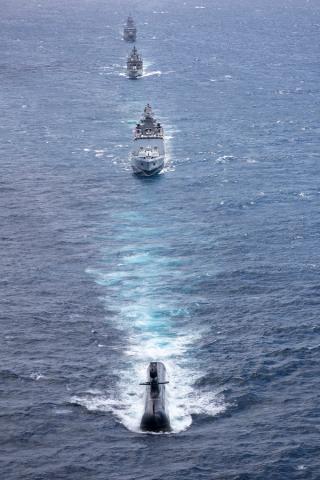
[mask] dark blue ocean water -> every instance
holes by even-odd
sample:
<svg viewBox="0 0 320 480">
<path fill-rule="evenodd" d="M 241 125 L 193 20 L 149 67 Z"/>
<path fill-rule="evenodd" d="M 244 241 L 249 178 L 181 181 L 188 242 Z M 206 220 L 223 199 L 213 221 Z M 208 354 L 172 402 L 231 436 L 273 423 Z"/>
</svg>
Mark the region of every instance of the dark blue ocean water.
<svg viewBox="0 0 320 480">
<path fill-rule="evenodd" d="M 1 480 L 312 480 L 320 479 L 319 440 L 320 303 L 319 64 L 320 3 L 315 0 L 187 0 L 183 1 L 1 0 L 0 42 L 1 250 L 0 450 Z M 129 159 L 133 126 L 149 101 L 166 132 L 167 166 L 163 174 L 148 180 L 132 176 Z M 145 373 L 149 360 L 164 360 L 170 379 L 168 404 L 174 433 L 150 436 L 139 431 Z M 122 72 L 130 46 L 121 40 L 122 25 L 130 11 L 138 24 L 138 45 L 146 64 L 145 77 L 136 82 L 127 80 Z"/>
</svg>

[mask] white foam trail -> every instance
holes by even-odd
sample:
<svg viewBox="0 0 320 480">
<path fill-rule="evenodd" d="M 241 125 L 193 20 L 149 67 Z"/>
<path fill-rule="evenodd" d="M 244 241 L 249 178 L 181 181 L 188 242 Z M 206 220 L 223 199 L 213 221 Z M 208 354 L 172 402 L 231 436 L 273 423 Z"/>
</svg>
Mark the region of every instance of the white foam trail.
<svg viewBox="0 0 320 480">
<path fill-rule="evenodd" d="M 112 215 L 118 228 L 115 238 L 117 246 L 116 250 L 106 250 L 105 254 L 106 268 L 86 269 L 98 284 L 106 288 L 106 302 L 109 308 L 116 312 L 108 322 L 113 321 L 117 329 L 123 329 L 129 342 L 124 346 L 120 374 L 120 379 L 115 391 L 90 391 L 72 397 L 72 401 L 81 405 L 90 410 L 110 412 L 128 429 L 135 432 L 140 432 L 139 427 L 144 408 L 145 387 L 138 385 L 146 379 L 146 371 L 150 361 L 162 361 L 166 366 L 169 383 L 166 387 L 167 393 L 168 410 L 173 433 L 178 433 L 188 428 L 192 422 L 192 414 L 203 414 L 214 416 L 225 409 L 225 404 L 217 391 L 205 392 L 194 386 L 203 373 L 195 367 L 192 355 L 192 350 L 194 343 L 205 335 L 199 328 L 190 330 L 185 319 L 189 315 L 188 306 L 182 304 L 182 300 L 176 300 L 169 291 L 170 278 L 177 282 L 183 282 L 182 273 L 182 260 L 163 253 L 163 244 L 161 240 L 161 230 L 158 226 L 148 222 L 145 216 L 139 215 L 136 211 Z M 170 141 L 166 142 L 166 149 L 170 151 Z M 179 328 L 175 322 L 179 318 Z M 165 286 L 164 279 L 169 283 Z"/>
<path fill-rule="evenodd" d="M 218 401 L 216 393 L 201 395 L 194 389 L 193 384 L 201 376 L 183 363 L 183 358 L 187 353 L 188 348 L 195 340 L 198 336 L 186 335 L 178 335 L 174 338 L 163 339 L 159 346 L 159 339 L 156 335 L 146 340 L 142 348 L 138 343 L 131 345 L 126 354 L 135 360 L 132 364 L 133 370 L 130 375 L 143 381 L 146 375 L 146 367 L 150 361 L 155 360 L 164 362 L 167 370 L 167 377 L 170 383 L 166 386 L 167 396 L 167 403 L 172 429 L 175 434 L 188 428 L 192 422 L 192 414 L 200 413 L 204 413 L 208 415 L 215 415 L 220 412 L 225 408 L 223 404 Z M 117 414 L 121 420 L 130 430 L 139 431 L 139 425 L 143 411 L 144 399 L 144 391 L 136 393 L 137 387 L 133 384 L 128 396 L 126 393 L 122 398 L 123 405 L 127 406 Z M 134 395 L 136 398 L 136 406 L 131 402 Z"/>
<path fill-rule="evenodd" d="M 231 155 L 225 155 L 221 156 L 216 159 L 216 163 L 227 163 L 235 159 L 235 157 Z"/>
<path fill-rule="evenodd" d="M 166 153 L 165 158 L 165 164 L 164 168 L 161 172 L 161 174 L 164 174 L 170 172 L 175 171 L 175 167 L 172 152 L 172 144 L 171 140 L 175 137 L 175 133 L 179 133 L 179 130 L 178 130 L 174 127 L 166 122 L 165 137 L 165 149 Z"/>
<path fill-rule="evenodd" d="M 129 305 L 125 305 L 120 309 L 116 323 L 118 328 L 123 328 L 126 333 L 130 332 L 130 340 L 124 353 L 126 359 L 124 363 L 125 367 L 121 372 L 121 378 L 116 389 L 111 396 L 109 391 L 93 390 L 88 391 L 81 395 L 72 397 L 73 402 L 79 404 L 92 411 L 99 411 L 110 412 L 128 429 L 135 432 L 140 432 L 140 422 L 143 414 L 145 389 L 138 384 L 146 379 L 146 368 L 151 360 L 163 361 L 166 367 L 169 383 L 166 387 L 167 391 L 167 405 L 173 433 L 178 433 L 187 429 L 192 424 L 192 415 L 197 414 L 216 415 L 225 410 L 225 405 L 218 392 L 202 392 L 194 387 L 195 382 L 201 377 L 201 373 L 190 365 L 192 361 L 189 357 L 189 349 L 196 341 L 203 336 L 204 332 L 193 333 L 180 329 L 178 333 L 174 326 L 173 311 L 170 318 L 170 309 L 166 317 L 168 305 L 160 305 L 155 309 L 151 300 L 142 302 L 132 300 Z M 177 313 L 181 315 L 183 311 L 178 309 Z"/>
<path fill-rule="evenodd" d="M 36 381 L 40 380 L 41 379 L 46 378 L 45 375 L 41 374 L 37 372 L 33 372 L 30 374 L 30 378 Z"/>
<path fill-rule="evenodd" d="M 143 77 L 155 76 L 159 76 L 163 73 L 159 70 L 156 71 L 146 72 L 143 74 Z"/>
</svg>

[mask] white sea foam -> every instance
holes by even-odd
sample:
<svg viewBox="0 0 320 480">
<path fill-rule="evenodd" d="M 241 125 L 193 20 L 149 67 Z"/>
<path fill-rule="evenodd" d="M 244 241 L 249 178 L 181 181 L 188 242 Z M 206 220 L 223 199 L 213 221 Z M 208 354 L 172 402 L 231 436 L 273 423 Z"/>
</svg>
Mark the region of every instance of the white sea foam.
<svg viewBox="0 0 320 480">
<path fill-rule="evenodd" d="M 45 376 L 44 375 L 37 372 L 34 372 L 30 374 L 30 378 L 36 381 L 40 380 L 41 379 L 45 378 Z"/>
<path fill-rule="evenodd" d="M 68 415 L 72 413 L 72 409 L 55 408 L 54 411 L 55 414 L 58 415 Z"/>
<path fill-rule="evenodd" d="M 158 248 L 161 229 L 156 225 L 145 224 L 145 218 L 135 212 L 129 212 L 119 217 L 119 230 L 115 238 L 122 242 L 127 239 L 129 243 L 122 248 L 117 248 L 117 258 L 114 264 L 107 262 L 105 268 L 87 269 L 87 273 L 93 276 L 96 282 L 106 288 L 106 305 L 117 314 L 108 318 L 108 322 L 114 322 L 114 327 L 125 332 L 126 343 L 122 349 L 120 379 L 116 387 L 111 391 L 86 392 L 72 396 L 72 401 L 81 405 L 90 410 L 110 412 L 128 429 L 135 432 L 140 432 L 139 427 L 144 408 L 145 387 L 138 385 L 146 379 L 146 371 L 150 361 L 162 361 L 166 366 L 169 383 L 166 387 L 167 393 L 167 405 L 173 433 L 181 432 L 192 424 L 192 414 L 203 414 L 214 416 L 225 409 L 225 404 L 217 391 L 206 392 L 195 386 L 202 373 L 194 363 L 192 352 L 193 345 L 206 334 L 199 327 L 196 331 L 188 329 L 186 319 L 189 315 L 188 306 L 181 304 L 170 292 L 168 286 L 172 278 L 180 282 L 183 271 L 180 259 L 167 256 Z M 166 138 L 166 150 L 170 156 L 170 140 Z M 175 132 L 174 127 L 168 126 L 169 133 Z M 225 161 L 233 156 L 224 156 Z M 99 343 L 98 347 L 102 348 L 105 344 Z M 171 158 L 166 168 L 172 164 Z M 108 250 L 107 255 L 114 255 Z M 163 285 L 166 278 L 168 285 Z"/>
<path fill-rule="evenodd" d="M 163 73 L 159 70 L 155 70 L 157 71 L 145 72 L 143 75 L 143 77 L 155 76 L 159 76 Z"/>
<path fill-rule="evenodd" d="M 80 405 L 84 407 L 90 411 L 95 411 L 112 412 L 118 406 L 118 402 L 114 399 L 109 399 L 104 395 L 96 395 L 87 394 L 83 395 L 75 395 L 71 397 L 70 402 Z"/>
<path fill-rule="evenodd" d="M 216 159 L 216 163 L 228 163 L 230 161 L 235 159 L 235 157 L 231 155 L 224 155 L 222 156 L 221 156 Z"/>
<path fill-rule="evenodd" d="M 163 361 L 166 366 L 169 383 L 166 387 L 167 395 L 167 406 L 173 433 L 178 433 L 187 429 L 192 424 L 192 415 L 199 414 L 214 416 L 224 411 L 226 406 L 218 392 L 202 392 L 194 387 L 194 382 L 200 377 L 199 373 L 184 365 L 181 356 L 187 354 L 188 343 L 192 343 L 195 339 L 191 336 L 184 336 L 168 341 L 166 346 L 159 346 L 156 336 L 152 339 L 150 338 L 142 344 L 138 342 L 130 346 L 126 352 L 128 358 L 128 367 L 122 373 L 117 392 L 113 392 L 113 397 L 108 393 L 86 394 L 72 397 L 72 402 L 79 404 L 91 411 L 99 411 L 110 412 L 128 429 L 135 432 L 140 432 L 140 423 L 144 408 L 144 402 L 145 388 L 138 384 L 146 379 L 146 370 L 148 363 L 153 360 Z"/>
<path fill-rule="evenodd" d="M 164 167 L 160 173 L 160 175 L 164 175 L 163 174 L 175 171 L 175 166 L 171 163 L 169 162 L 170 161 L 166 162 Z"/>
<path fill-rule="evenodd" d="M 104 393 L 101 390 L 97 389 L 90 389 L 85 392 L 92 395 L 101 395 Z"/>
</svg>

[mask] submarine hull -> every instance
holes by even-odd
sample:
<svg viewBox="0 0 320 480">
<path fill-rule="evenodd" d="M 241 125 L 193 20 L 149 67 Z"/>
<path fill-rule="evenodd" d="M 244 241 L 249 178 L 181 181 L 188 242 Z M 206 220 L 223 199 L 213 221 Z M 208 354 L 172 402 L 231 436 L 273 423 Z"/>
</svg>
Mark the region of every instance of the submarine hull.
<svg viewBox="0 0 320 480">
<path fill-rule="evenodd" d="M 144 413 L 142 418 L 140 427 L 142 431 L 159 432 L 167 432 L 171 431 L 171 428 L 169 418 L 165 411 L 161 411 L 154 413 Z"/>
<path fill-rule="evenodd" d="M 145 410 L 141 420 L 140 427 L 142 431 L 157 432 L 170 432 L 171 430 L 169 415 L 166 409 L 166 394 L 165 390 L 166 376 L 166 369 L 162 362 L 152 362 L 148 368 L 148 378 L 146 390 L 145 406 Z"/>
</svg>

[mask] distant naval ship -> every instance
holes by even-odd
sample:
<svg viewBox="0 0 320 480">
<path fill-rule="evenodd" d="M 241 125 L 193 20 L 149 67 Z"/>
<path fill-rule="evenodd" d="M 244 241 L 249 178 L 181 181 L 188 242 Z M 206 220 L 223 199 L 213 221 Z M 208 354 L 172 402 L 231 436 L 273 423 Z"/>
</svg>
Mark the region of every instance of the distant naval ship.
<svg viewBox="0 0 320 480">
<path fill-rule="evenodd" d="M 146 176 L 151 176 L 158 173 L 163 169 L 164 165 L 165 152 L 164 145 L 164 133 L 160 123 L 157 123 L 153 116 L 153 112 L 149 103 L 144 110 L 143 116 L 139 123 L 136 126 L 134 133 L 134 145 L 131 157 L 131 162 L 134 173 Z"/>
<path fill-rule="evenodd" d="M 139 55 L 137 50 L 135 46 L 134 47 L 131 53 L 128 58 L 127 61 L 127 69 L 128 77 L 132 79 L 135 79 L 142 75 L 143 71 L 143 61 L 141 55 Z"/>
<path fill-rule="evenodd" d="M 127 22 L 124 28 L 123 35 L 124 40 L 128 42 L 135 42 L 136 40 L 136 36 L 137 30 L 135 26 L 134 22 L 131 16 L 129 16 L 127 20 Z"/>
</svg>

